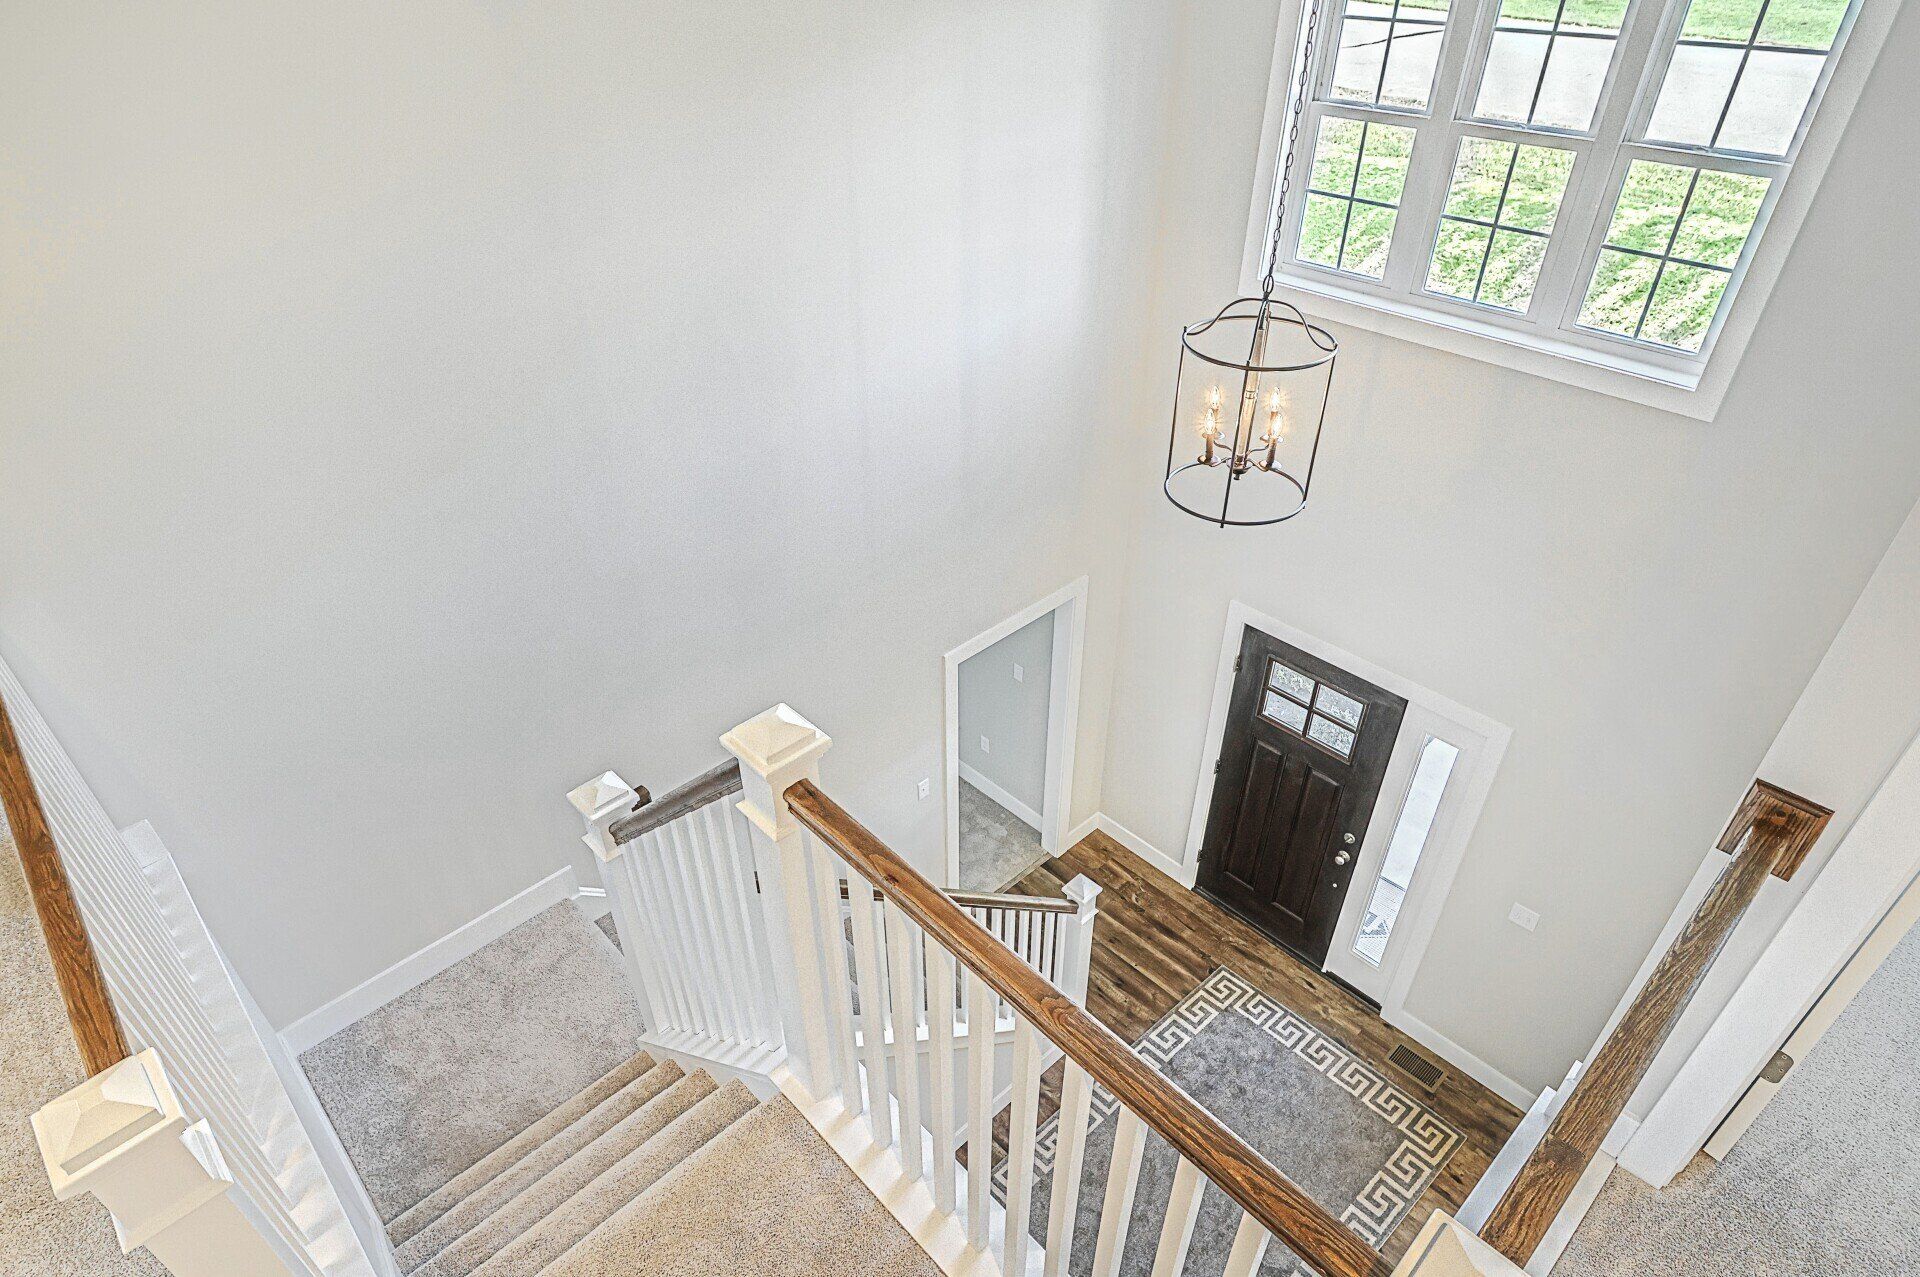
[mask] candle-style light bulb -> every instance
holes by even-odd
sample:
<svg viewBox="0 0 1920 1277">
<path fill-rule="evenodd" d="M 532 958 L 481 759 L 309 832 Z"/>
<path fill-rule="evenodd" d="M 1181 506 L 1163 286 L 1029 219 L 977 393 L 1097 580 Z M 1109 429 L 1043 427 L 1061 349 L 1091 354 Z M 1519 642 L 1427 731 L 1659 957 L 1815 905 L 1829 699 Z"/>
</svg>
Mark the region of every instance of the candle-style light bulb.
<svg viewBox="0 0 1920 1277">
<path fill-rule="evenodd" d="M 1277 386 L 1270 390 L 1266 400 L 1267 417 L 1263 441 L 1267 451 L 1263 467 L 1272 471 L 1276 462 L 1277 446 L 1284 436 L 1285 422 L 1283 412 L 1284 400 L 1282 392 Z"/>
<path fill-rule="evenodd" d="M 1203 443 L 1203 451 L 1199 461 L 1210 466 L 1214 464 L 1214 449 L 1224 432 L 1222 413 L 1223 399 L 1221 388 L 1215 384 L 1206 393 L 1205 406 L 1198 420 L 1197 429 Z"/>
</svg>

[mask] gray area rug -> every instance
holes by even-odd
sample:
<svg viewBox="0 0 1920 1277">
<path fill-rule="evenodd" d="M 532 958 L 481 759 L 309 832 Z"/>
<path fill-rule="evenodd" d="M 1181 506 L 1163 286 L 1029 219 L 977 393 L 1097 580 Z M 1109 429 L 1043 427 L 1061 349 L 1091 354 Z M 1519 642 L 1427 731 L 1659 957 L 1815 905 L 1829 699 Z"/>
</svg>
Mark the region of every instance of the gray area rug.
<svg viewBox="0 0 1920 1277">
<path fill-rule="evenodd" d="M 384 1221 L 390 1220 L 634 1054 L 641 1028 L 618 953 L 571 902 L 561 902 L 306 1052 L 299 1060 Z"/>
<path fill-rule="evenodd" d="M 1218 968 L 1135 1045 L 1144 1057 L 1266 1157 L 1372 1246 L 1382 1245 L 1462 1142 L 1463 1135 L 1422 1102 L 1227 968 Z M 1109 1093 L 1095 1088 L 1071 1265 L 1075 1275 L 1091 1271 L 1119 1105 Z M 1150 1131 L 1120 1272 L 1145 1273 L 1151 1269 L 1178 1159 L 1173 1149 Z M 1220 1189 L 1207 1186 L 1184 1273 L 1212 1277 L 1224 1269 L 1241 1211 Z M 1044 1244 L 1059 1124 L 1054 1116 L 1039 1130 L 1031 1233 Z M 1260 1273 L 1273 1277 L 1309 1274 L 1277 1241 L 1269 1249 Z M 1006 1167 L 995 1172 L 998 1192 L 1004 1199 Z"/>
<path fill-rule="evenodd" d="M 964 780 L 960 781 L 960 880 L 956 885 L 959 890 L 993 892 L 1002 890 L 1047 857 L 1039 832 Z"/>
<path fill-rule="evenodd" d="M 1920 1164 L 1912 1146 L 1920 1125 L 1920 1090 L 1914 1086 L 1916 1057 L 1920 1057 L 1920 928 L 1905 937 L 1721 1163 L 1701 1155 L 1666 1189 L 1658 1192 L 1622 1170 L 1614 1171 L 1554 1271 L 1555 1277 L 1620 1277 L 1670 1273 L 1701 1277 L 1844 1277 L 1920 1273 Z"/>
</svg>

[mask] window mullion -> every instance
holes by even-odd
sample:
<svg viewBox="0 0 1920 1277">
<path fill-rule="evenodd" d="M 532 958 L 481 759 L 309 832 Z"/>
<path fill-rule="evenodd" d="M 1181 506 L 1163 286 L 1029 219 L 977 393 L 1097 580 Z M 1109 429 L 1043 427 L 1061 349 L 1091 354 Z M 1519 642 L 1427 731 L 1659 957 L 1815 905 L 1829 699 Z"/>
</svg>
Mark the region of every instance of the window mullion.
<svg viewBox="0 0 1920 1277">
<path fill-rule="evenodd" d="M 1656 57 L 1663 33 L 1687 10 L 1685 1 L 1666 5 L 1641 0 L 1629 6 L 1615 54 L 1616 66 L 1595 122 L 1593 143 L 1578 163 L 1562 205 L 1562 218 L 1543 262 L 1535 302 L 1543 323 L 1571 332 L 1612 214 L 1614 199 L 1626 168 L 1620 159 L 1630 131 L 1645 112 L 1642 103 L 1657 90 L 1656 74 L 1664 70 L 1664 58 Z"/>
<path fill-rule="evenodd" d="M 1452 0 L 1431 98 L 1432 116 L 1418 127 L 1394 238 L 1383 283 L 1396 293 L 1417 293 L 1423 280 L 1460 135 L 1459 118 L 1464 108 L 1462 98 L 1468 86 L 1467 67 L 1485 6 L 1497 7 L 1500 0 L 1476 0 Z"/>
</svg>

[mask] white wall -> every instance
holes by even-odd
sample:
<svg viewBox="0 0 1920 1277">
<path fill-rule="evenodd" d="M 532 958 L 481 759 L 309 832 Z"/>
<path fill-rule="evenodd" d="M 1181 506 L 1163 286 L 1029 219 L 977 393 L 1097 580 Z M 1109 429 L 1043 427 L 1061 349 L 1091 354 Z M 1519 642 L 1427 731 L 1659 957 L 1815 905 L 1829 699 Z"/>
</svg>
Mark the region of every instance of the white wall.
<svg viewBox="0 0 1920 1277">
<path fill-rule="evenodd" d="M 583 853 L 565 791 L 608 766 L 659 791 L 719 761 L 718 733 L 776 700 L 787 699 L 837 738 L 824 772 L 835 792 L 883 835 L 938 869 L 942 812 L 914 786 L 940 773 L 941 653 L 1085 571 L 1105 598 L 1118 554 L 1089 517 L 1113 417 L 1101 390 L 1133 375 L 1167 16 L 1147 2 L 919 3 L 813 0 L 779 6 L 571 0 L 115 5 L 82 0 L 0 12 L 0 644 L 118 821 L 153 820 L 269 1017 L 283 1025 Z M 1077 811 L 1097 796 L 1113 612 L 1103 601 L 1089 644 Z"/>
<path fill-rule="evenodd" d="M 1044 816 L 1048 718 L 1055 614 L 1049 612 L 959 664 L 960 763 L 1018 801 L 1031 813 Z M 1014 668 L 1019 667 L 1023 677 L 1016 681 Z M 980 748 L 984 736 L 991 748 Z"/>
<path fill-rule="evenodd" d="M 1920 731 L 1920 553 L 1920 505 L 1906 519 L 1761 762 L 1757 775 L 1828 805 L 1836 814 L 1792 881 L 1769 880 L 1714 963 L 1629 1106 L 1629 1116 L 1644 1119 L 1733 996 L 1735 990 L 1827 864 L 1869 802 Z M 1729 859 L 1713 851 L 1707 855 L 1645 959 L 1629 993 L 1638 989 Z M 1622 1015 L 1630 998 L 1624 995 L 1612 1018 Z M 1765 1059 L 1751 1061 L 1756 1075 Z"/>
<path fill-rule="evenodd" d="M 1920 16 L 1909 10 L 1895 29 L 1717 421 L 1706 425 L 1365 332 L 1346 330 L 1310 511 L 1276 530 L 1222 531 L 1176 513 L 1157 492 L 1178 325 L 1212 313 L 1236 289 L 1276 15 L 1274 0 L 1227 6 L 1195 2 L 1182 7 L 1152 344 L 1145 355 L 1161 397 L 1144 405 L 1133 468 L 1134 538 L 1109 732 L 1103 810 L 1163 850 L 1179 853 L 1191 806 L 1217 646 L 1228 602 L 1237 598 L 1512 726 L 1513 739 L 1407 1010 L 1531 1089 L 1553 1082 L 1590 1044 L 1760 760 L 1920 487 L 1913 240 L 1919 229 L 1920 166 L 1887 160 L 1909 148 L 1903 89 L 1920 73 Z M 1542 914 L 1532 935 L 1505 921 L 1516 900 Z"/>
</svg>

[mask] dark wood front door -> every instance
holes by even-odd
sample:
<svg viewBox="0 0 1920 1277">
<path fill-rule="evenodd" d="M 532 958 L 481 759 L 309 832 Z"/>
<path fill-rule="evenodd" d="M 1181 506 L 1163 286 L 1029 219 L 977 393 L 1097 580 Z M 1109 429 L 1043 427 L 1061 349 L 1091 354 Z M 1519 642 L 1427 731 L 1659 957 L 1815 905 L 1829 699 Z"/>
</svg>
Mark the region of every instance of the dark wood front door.
<svg viewBox="0 0 1920 1277">
<path fill-rule="evenodd" d="M 1249 627 L 1243 641 L 1199 866 L 1197 887 L 1318 967 L 1324 962 L 1405 709 L 1405 700 Z"/>
</svg>

